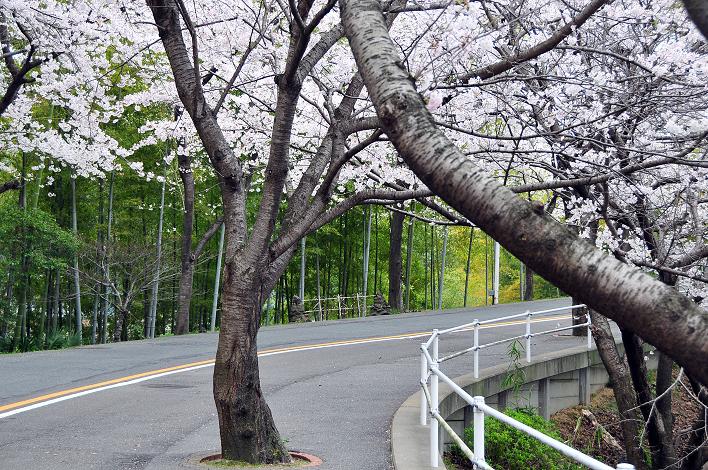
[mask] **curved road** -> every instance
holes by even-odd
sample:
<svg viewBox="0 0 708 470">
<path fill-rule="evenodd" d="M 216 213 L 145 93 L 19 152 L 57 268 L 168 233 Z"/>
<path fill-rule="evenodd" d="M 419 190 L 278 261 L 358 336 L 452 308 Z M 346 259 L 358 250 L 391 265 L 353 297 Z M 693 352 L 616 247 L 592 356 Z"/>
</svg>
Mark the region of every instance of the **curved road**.
<svg viewBox="0 0 708 470">
<path fill-rule="evenodd" d="M 174 469 L 205 468 L 192 463 L 200 456 L 218 452 L 218 426 L 211 394 L 211 360 L 216 346 L 216 334 L 201 334 L 43 352 L 0 356 L 0 469 Z M 290 448 L 318 455 L 324 460 L 322 469 L 384 470 L 391 468 L 389 429 L 393 414 L 403 401 L 418 389 L 419 345 L 433 328 L 446 328 L 479 319 L 484 320 L 521 312 L 569 305 L 569 299 L 500 305 L 486 308 L 420 313 L 262 328 L 258 339 L 262 385 L 282 436 Z M 578 345 L 581 341 L 566 334 L 534 338 L 534 354 Z M 504 323 L 480 331 L 481 343 L 524 332 L 524 325 Z M 440 354 L 471 346 L 472 332 L 464 332 L 441 339 Z M 504 346 L 487 349 L 479 360 L 481 369 L 507 360 Z M 453 377 L 470 371 L 471 357 L 465 356 L 445 364 L 445 369 Z M 567 318 L 552 318 L 533 326 L 534 332 L 568 324 Z"/>
</svg>

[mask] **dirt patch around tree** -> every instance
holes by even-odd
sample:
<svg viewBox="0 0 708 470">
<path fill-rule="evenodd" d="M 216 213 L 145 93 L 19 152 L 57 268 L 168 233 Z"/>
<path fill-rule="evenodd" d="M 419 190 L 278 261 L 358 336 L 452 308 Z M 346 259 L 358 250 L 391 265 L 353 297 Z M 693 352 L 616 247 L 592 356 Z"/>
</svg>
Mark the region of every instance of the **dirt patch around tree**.
<svg viewBox="0 0 708 470">
<path fill-rule="evenodd" d="M 318 466 L 322 463 L 321 459 L 315 456 L 301 452 L 294 451 L 290 451 L 290 455 L 293 461 L 289 464 L 280 464 L 260 465 L 237 461 L 227 460 L 221 458 L 221 454 L 211 455 L 199 459 L 199 463 L 209 468 L 227 468 L 234 469 L 265 470 L 285 470 L 295 468 L 301 468 L 314 467 Z"/>
</svg>

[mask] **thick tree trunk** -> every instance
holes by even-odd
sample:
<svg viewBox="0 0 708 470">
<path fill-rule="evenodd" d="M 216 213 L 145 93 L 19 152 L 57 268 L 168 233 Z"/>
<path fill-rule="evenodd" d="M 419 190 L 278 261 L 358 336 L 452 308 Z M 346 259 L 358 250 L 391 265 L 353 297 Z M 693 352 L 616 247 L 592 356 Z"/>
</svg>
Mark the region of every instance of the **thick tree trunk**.
<svg viewBox="0 0 708 470">
<path fill-rule="evenodd" d="M 181 249 L 181 268 L 179 284 L 179 303 L 175 334 L 180 335 L 188 333 L 189 329 L 190 310 L 193 285 L 192 237 L 193 234 L 195 189 L 190 157 L 183 153 L 178 152 L 178 163 L 180 176 L 183 182 L 184 198 L 184 212 Z"/>
<path fill-rule="evenodd" d="M 193 291 L 193 262 L 183 260 L 179 279 L 178 310 L 175 331 L 175 335 L 181 335 L 189 333 L 191 299 Z"/>
<path fill-rule="evenodd" d="M 637 405 L 630 375 L 626 362 L 619 354 L 607 318 L 591 310 L 592 332 L 601 358 L 610 377 L 618 409 L 622 418 L 621 423 L 624 444 L 629 462 L 633 464 L 638 470 L 647 469 L 639 439 L 640 433 L 640 417 L 637 411 Z"/>
<path fill-rule="evenodd" d="M 699 30 L 708 41 L 708 4 L 703 0 L 682 0 L 689 16 Z"/>
<path fill-rule="evenodd" d="M 253 463 L 266 463 L 289 462 L 290 458 L 274 424 L 270 410 L 263 396 L 260 383 L 256 341 L 260 315 L 262 281 L 251 277 L 260 270 L 232 260 L 225 263 L 222 299 L 222 319 L 213 378 L 214 397 L 218 414 L 223 458 Z"/>
<path fill-rule="evenodd" d="M 401 283 L 402 275 L 402 244 L 403 224 L 405 216 L 403 213 L 395 211 L 392 214 L 390 230 L 389 274 L 389 286 L 388 299 L 390 307 L 400 312 L 402 308 Z"/>
<path fill-rule="evenodd" d="M 580 325 L 587 322 L 587 316 L 588 308 L 586 307 L 574 309 L 571 313 L 572 313 L 572 325 Z M 587 328 L 575 328 L 571 330 L 573 336 L 587 336 Z M 572 305 L 576 305 L 583 304 L 581 300 L 573 296 L 572 301 Z"/>
<path fill-rule="evenodd" d="M 684 296 L 635 269 L 630 267 L 575 236 L 570 230 L 545 215 L 543 209 L 521 199 L 510 190 L 502 186 L 455 147 L 437 127 L 407 70 L 402 64 L 398 49 L 390 39 L 379 1 L 374 0 L 340 0 L 342 22 L 360 72 L 376 109 L 382 126 L 401 156 L 424 184 L 471 221 L 497 240 L 516 257 L 564 291 L 575 296 L 599 312 L 628 327 L 671 357 L 702 382 L 708 382 L 708 369 L 701 365 L 708 363 L 708 315 Z"/>
</svg>

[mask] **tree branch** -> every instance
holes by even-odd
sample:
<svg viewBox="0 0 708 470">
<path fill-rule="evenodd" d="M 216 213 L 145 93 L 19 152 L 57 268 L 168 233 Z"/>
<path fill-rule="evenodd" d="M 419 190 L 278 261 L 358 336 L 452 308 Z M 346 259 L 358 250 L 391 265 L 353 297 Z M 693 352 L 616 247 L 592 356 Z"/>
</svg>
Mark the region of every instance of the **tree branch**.
<svg viewBox="0 0 708 470">
<path fill-rule="evenodd" d="M 223 223 L 223 217 L 219 217 L 207 230 L 203 235 L 196 247 L 192 253 L 190 258 L 192 262 L 193 262 L 199 258 L 209 240 L 217 233 Z"/>
<path fill-rule="evenodd" d="M 427 187 L 490 235 L 530 268 L 562 289 L 623 326 L 630 328 L 649 342 L 672 357 L 704 383 L 708 383 L 708 370 L 703 365 L 708 363 L 708 314 L 678 292 L 594 247 L 500 184 L 466 157 L 438 128 L 400 59 L 398 49 L 389 36 L 378 0 L 340 0 L 340 10 L 343 24 L 358 66 L 385 131 L 401 156 Z"/>
</svg>

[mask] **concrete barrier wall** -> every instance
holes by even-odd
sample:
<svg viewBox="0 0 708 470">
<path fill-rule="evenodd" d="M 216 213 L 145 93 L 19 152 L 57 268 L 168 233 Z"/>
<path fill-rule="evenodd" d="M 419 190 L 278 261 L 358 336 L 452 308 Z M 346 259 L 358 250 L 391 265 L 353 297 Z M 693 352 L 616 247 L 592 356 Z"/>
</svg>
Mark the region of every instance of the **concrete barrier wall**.
<svg viewBox="0 0 708 470">
<path fill-rule="evenodd" d="M 472 396 L 484 396 L 486 403 L 497 409 L 512 407 L 532 407 L 547 419 L 557 411 L 580 404 L 589 404 L 591 394 L 603 388 L 608 382 L 608 375 L 596 350 L 589 350 L 583 346 L 538 356 L 530 363 L 522 362 L 520 366 L 524 373 L 525 381 L 518 391 L 511 390 L 509 386 L 504 385 L 504 380 L 507 375 L 507 365 L 502 365 L 482 370 L 478 379 L 469 374 L 456 378 L 455 382 Z M 418 470 L 429 469 L 428 427 L 419 425 L 419 406 L 421 393 L 417 392 L 407 400 L 395 414 L 392 425 L 392 450 L 394 466 L 397 470 Z M 439 411 L 457 434 L 462 436 L 464 429 L 472 424 L 472 408 L 445 384 L 441 382 L 439 388 Z M 441 450 L 445 450 L 453 441 L 441 427 L 440 432 Z M 656 356 L 649 356 L 648 367 L 656 368 Z M 444 469 L 444 465 L 441 461 L 439 468 Z M 620 343 L 620 354 L 624 352 Z"/>
</svg>

